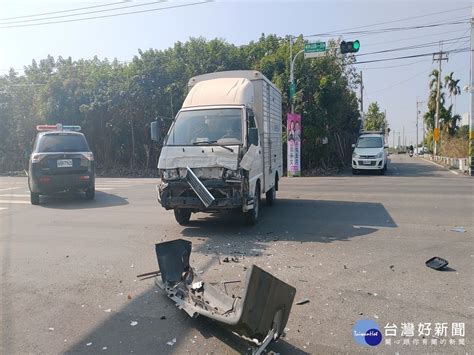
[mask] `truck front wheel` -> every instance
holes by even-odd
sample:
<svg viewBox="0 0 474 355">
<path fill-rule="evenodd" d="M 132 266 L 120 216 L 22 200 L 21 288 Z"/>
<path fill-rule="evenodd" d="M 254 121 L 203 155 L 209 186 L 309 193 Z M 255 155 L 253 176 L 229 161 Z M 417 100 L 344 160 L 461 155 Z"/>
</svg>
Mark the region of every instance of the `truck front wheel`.
<svg viewBox="0 0 474 355">
<path fill-rule="evenodd" d="M 255 194 L 253 199 L 254 203 L 253 209 L 245 213 L 245 221 L 247 225 L 255 225 L 258 219 L 260 204 L 260 188 L 258 184 L 255 189 Z"/>
<path fill-rule="evenodd" d="M 189 209 L 187 209 L 175 208 L 174 211 L 175 218 L 178 223 L 183 226 L 188 224 L 190 219 L 191 214 L 191 210 Z"/>
</svg>

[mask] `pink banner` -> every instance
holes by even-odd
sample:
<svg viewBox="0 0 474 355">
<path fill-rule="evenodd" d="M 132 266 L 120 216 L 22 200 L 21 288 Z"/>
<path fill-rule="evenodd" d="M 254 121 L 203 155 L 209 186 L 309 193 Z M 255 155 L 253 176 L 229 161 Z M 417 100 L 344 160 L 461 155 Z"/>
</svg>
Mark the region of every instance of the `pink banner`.
<svg viewBox="0 0 474 355">
<path fill-rule="evenodd" d="M 287 166 L 288 176 L 301 176 L 301 136 L 302 132 L 301 121 L 301 114 L 293 114 L 289 113 L 287 116 Z"/>
</svg>

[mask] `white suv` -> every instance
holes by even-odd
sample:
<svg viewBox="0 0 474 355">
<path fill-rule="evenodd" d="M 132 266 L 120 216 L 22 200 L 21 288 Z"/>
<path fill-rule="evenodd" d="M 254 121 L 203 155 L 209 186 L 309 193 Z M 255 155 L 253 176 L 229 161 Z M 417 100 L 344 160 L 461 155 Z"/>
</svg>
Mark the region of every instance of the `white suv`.
<svg viewBox="0 0 474 355">
<path fill-rule="evenodd" d="M 385 144 L 384 134 L 374 133 L 364 133 L 360 135 L 356 144 L 352 146 L 354 149 L 352 155 L 352 173 L 355 174 L 360 170 L 373 170 L 378 171 L 382 176 L 387 169 L 388 159 L 388 148 Z"/>
</svg>

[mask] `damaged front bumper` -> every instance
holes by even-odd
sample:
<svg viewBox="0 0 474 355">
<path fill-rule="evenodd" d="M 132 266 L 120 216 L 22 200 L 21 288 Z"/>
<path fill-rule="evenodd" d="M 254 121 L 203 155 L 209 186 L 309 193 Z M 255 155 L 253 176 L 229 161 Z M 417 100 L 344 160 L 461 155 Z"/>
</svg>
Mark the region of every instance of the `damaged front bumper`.
<svg viewBox="0 0 474 355">
<path fill-rule="evenodd" d="M 158 187 L 158 199 L 162 206 L 168 210 L 176 208 L 184 208 L 191 209 L 195 211 L 208 211 L 239 208 L 248 200 L 247 194 L 243 193 L 243 184 L 240 180 L 206 179 L 200 179 L 195 175 L 191 169 L 187 168 L 187 173 L 183 178 L 167 181 L 162 181 Z"/>
<path fill-rule="evenodd" d="M 172 241 L 156 244 L 156 253 L 161 274 L 161 279 L 155 278 L 156 285 L 166 292 L 167 296 L 174 301 L 177 307 L 184 310 L 192 317 L 202 315 L 217 321 L 223 324 L 236 334 L 246 340 L 257 344 L 259 347 L 255 353 L 259 354 L 270 342 L 279 338 L 282 334 L 288 320 L 295 294 L 295 288 L 278 279 L 267 272 L 254 265 L 247 272 L 242 298 L 232 297 L 224 293 L 201 278 L 189 264 L 191 249 L 191 242 L 180 239 Z"/>
</svg>

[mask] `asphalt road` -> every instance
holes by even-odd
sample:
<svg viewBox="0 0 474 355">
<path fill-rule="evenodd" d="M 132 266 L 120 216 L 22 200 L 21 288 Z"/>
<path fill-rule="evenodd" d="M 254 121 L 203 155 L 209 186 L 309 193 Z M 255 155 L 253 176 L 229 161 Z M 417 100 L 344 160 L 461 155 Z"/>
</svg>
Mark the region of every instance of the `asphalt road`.
<svg viewBox="0 0 474 355">
<path fill-rule="evenodd" d="M 245 268 L 254 263 L 297 288 L 296 301 L 308 297 L 309 303 L 293 306 L 284 338 L 268 348 L 282 354 L 376 353 L 465 353 L 474 351 L 474 292 L 473 263 L 474 179 L 458 175 L 417 158 L 394 156 L 386 176 L 368 175 L 282 179 L 275 207 L 264 207 L 257 227 L 244 227 L 237 215 L 213 216 L 202 214 L 193 215 L 191 225 L 183 228 L 177 224 L 171 211 L 166 211 L 157 204 L 155 193 L 156 179 L 98 179 L 96 201 L 86 201 L 81 195 L 44 198 L 40 206 L 30 206 L 26 178 L 0 178 L 0 354 L 110 353 L 117 354 L 208 353 L 229 354 L 246 352 L 249 346 L 215 324 L 202 318 L 191 319 L 154 288 L 152 280 L 138 281 L 135 275 L 158 269 L 153 246 L 157 242 L 181 238 L 193 241 L 192 264 L 208 282 L 244 279 Z M 416 339 L 418 323 L 432 322 L 428 345 L 420 345 L 384 344 L 373 348 L 357 345 L 352 336 L 352 327 L 359 319 L 372 319 L 383 329 L 388 323 L 397 325 L 399 341 L 401 323 L 414 322 Z M 447 344 L 430 344 L 436 323 L 449 323 Z M 425 267 L 425 261 L 434 256 L 447 258 L 450 268 L 441 272 Z M 451 337 L 451 324 L 465 323 L 465 345 L 459 345 L 460 336 Z M 239 263 L 220 263 L 224 256 L 239 256 Z M 457 226 L 465 227 L 465 233 L 450 231 Z"/>
</svg>

